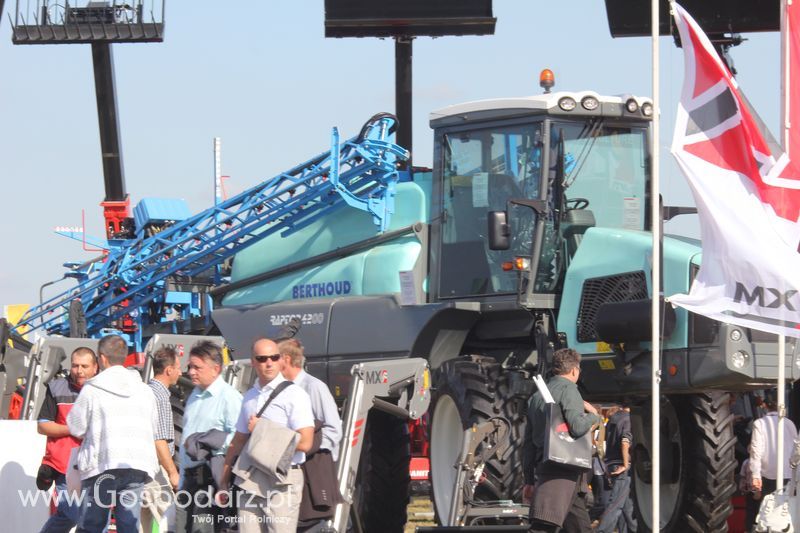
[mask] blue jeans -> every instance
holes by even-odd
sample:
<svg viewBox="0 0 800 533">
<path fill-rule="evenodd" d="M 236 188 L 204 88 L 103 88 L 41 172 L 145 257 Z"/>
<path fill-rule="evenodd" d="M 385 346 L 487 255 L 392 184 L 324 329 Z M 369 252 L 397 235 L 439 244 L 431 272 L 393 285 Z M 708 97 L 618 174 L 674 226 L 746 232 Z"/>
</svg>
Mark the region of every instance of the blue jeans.
<svg viewBox="0 0 800 533">
<path fill-rule="evenodd" d="M 101 533 L 108 524 L 111 507 L 115 508 L 116 528 L 119 533 L 138 533 L 142 489 L 149 478 L 145 472 L 133 469 L 113 469 L 82 481 L 82 489 L 85 495 L 82 503 L 77 533 Z"/>
<path fill-rule="evenodd" d="M 620 533 L 635 533 L 637 529 L 637 523 L 634 514 L 633 502 L 630 497 L 630 489 L 631 477 L 629 471 L 621 474 L 615 477 L 611 477 L 611 489 L 609 492 L 607 503 L 599 525 L 597 531 L 602 533 L 616 530 Z"/>
<path fill-rule="evenodd" d="M 40 533 L 67 533 L 78 523 L 80 512 L 80 501 L 77 494 L 75 495 L 75 501 L 72 501 L 72 495 L 67 494 L 66 478 L 64 474 L 59 474 L 55 479 L 55 496 L 57 504 L 56 513 L 51 516 L 43 527 Z"/>
</svg>

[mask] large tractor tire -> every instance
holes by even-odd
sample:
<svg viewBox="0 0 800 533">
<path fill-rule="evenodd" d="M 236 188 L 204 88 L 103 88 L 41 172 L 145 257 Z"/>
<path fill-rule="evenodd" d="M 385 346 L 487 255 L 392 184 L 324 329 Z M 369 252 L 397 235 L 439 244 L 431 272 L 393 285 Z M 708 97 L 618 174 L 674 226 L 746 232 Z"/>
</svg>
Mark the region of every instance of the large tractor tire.
<svg viewBox="0 0 800 533">
<path fill-rule="evenodd" d="M 522 469 L 522 450 L 528 398 L 513 394 L 513 375 L 519 378 L 519 372 L 505 370 L 492 358 L 480 356 L 466 356 L 445 362 L 435 371 L 433 383 L 435 389 L 430 427 L 430 450 L 432 494 L 434 509 L 440 524 L 447 525 L 449 510 L 452 504 L 456 473 L 454 466 L 462 449 L 465 430 L 492 418 L 502 417 L 510 424 L 506 448 L 500 447 L 503 451 L 488 461 L 483 472 L 483 480 L 476 488 L 475 499 L 481 501 L 513 500 L 519 502 L 524 481 Z"/>
<path fill-rule="evenodd" d="M 375 532 L 402 533 L 407 519 L 407 509 L 410 499 L 410 474 L 409 469 L 411 456 L 409 435 L 407 421 L 373 408 L 368 414 L 366 436 L 363 444 L 356 488 L 354 520 L 358 522 L 358 526 L 350 529 L 367 533 Z"/>
<path fill-rule="evenodd" d="M 735 491 L 734 475 L 737 464 L 734 453 L 736 440 L 733 430 L 733 418 L 727 393 L 707 392 L 701 394 L 665 397 L 661 404 L 660 530 L 671 532 L 728 532 L 727 520 L 732 511 L 731 497 Z M 634 440 L 633 469 L 633 491 L 640 531 L 653 531 L 655 522 L 652 515 L 651 446 L 651 420 L 650 403 L 634 408 L 631 419 Z"/>
</svg>

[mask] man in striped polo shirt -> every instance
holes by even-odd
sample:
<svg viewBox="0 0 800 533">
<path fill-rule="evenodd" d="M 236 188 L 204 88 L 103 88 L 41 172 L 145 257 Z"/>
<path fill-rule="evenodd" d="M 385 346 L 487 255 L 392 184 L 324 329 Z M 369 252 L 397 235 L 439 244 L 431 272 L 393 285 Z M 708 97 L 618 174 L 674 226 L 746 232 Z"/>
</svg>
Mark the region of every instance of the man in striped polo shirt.
<svg viewBox="0 0 800 533">
<path fill-rule="evenodd" d="M 80 347 L 72 352 L 69 376 L 50 381 L 46 387 L 46 394 L 38 418 L 38 433 L 47 436 L 45 454 L 37 478 L 37 484 L 41 484 L 40 488 L 50 485 L 49 479 L 55 480 L 57 504 L 56 512 L 48 520 L 42 529 L 43 533 L 69 532 L 77 523 L 79 514 L 79 505 L 75 503 L 71 504 L 66 496 L 66 470 L 71 450 L 80 444 L 81 440 L 71 436 L 66 423 L 66 418 L 74 403 L 84 383 L 97 374 L 98 368 L 96 354 L 88 347 Z"/>
<path fill-rule="evenodd" d="M 152 357 L 153 377 L 148 383 L 155 397 L 158 421 L 155 437 L 156 452 L 160 468 L 153 480 L 144 487 L 148 497 L 143 502 L 140 519 L 143 531 L 148 532 L 153 530 L 152 523 L 159 523 L 167 506 L 172 500 L 167 493 L 171 489 L 177 492 L 180 478 L 178 469 L 173 458 L 175 454 L 175 434 L 169 387 L 176 385 L 182 375 L 179 356 L 172 347 L 165 347 L 156 351 Z"/>
</svg>

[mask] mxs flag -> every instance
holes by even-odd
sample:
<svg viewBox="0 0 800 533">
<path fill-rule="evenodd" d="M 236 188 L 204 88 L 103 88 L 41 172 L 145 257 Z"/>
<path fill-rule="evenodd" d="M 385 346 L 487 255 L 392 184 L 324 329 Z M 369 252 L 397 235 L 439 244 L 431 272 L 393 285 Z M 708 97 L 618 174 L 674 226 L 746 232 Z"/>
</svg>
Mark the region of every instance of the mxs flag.
<svg viewBox="0 0 800 533">
<path fill-rule="evenodd" d="M 674 14 L 684 51 L 685 76 L 675 129 L 672 151 L 692 189 L 700 219 L 703 257 L 701 267 L 688 295 L 676 295 L 669 297 L 672 303 L 714 319 L 766 331 L 798 337 L 800 333 L 800 225 L 797 220 L 800 210 L 800 173 L 769 137 L 757 116 L 749 107 L 737 84 L 714 50 L 709 40 L 688 13 L 675 3 Z M 800 153 L 793 153 L 794 157 L 800 162 Z"/>
</svg>

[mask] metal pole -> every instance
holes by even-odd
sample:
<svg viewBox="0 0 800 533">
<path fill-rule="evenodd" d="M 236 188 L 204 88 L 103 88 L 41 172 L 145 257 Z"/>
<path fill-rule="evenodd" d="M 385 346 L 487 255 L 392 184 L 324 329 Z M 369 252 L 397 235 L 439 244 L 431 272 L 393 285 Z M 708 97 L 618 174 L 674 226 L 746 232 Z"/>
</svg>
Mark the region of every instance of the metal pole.
<svg viewBox="0 0 800 533">
<path fill-rule="evenodd" d="M 784 471 L 784 444 L 783 440 L 785 429 L 784 427 L 786 411 L 785 406 L 785 336 L 781 333 L 778 337 L 779 346 L 778 359 L 778 381 L 777 394 L 778 398 L 777 407 L 778 417 L 777 454 L 776 492 L 781 491 L 783 487 Z"/>
<path fill-rule="evenodd" d="M 217 207 L 222 201 L 221 170 L 221 138 L 215 136 L 213 140 L 214 176 L 214 206 Z M 215 286 L 221 282 L 221 265 L 217 264 L 214 268 L 214 276 Z M 219 223 L 222 217 L 218 212 L 214 220 Z M 216 229 L 215 234 L 219 234 L 219 228 Z"/>
<path fill-rule="evenodd" d="M 790 109 L 790 90 L 789 61 L 790 57 L 789 40 L 790 36 L 787 25 L 788 9 L 787 0 L 781 0 L 780 24 L 781 38 L 781 127 L 781 140 L 782 146 L 789 156 L 790 145 L 789 140 L 790 130 L 791 126 L 789 113 Z"/>
<path fill-rule="evenodd" d="M 790 109 L 789 71 L 790 65 L 789 31 L 787 17 L 787 0 L 782 0 L 780 8 L 781 50 L 781 94 L 782 132 L 781 139 L 784 150 L 789 154 L 791 145 L 789 139 L 791 126 L 789 113 Z M 778 339 L 779 348 L 778 357 L 777 410 L 778 414 L 777 443 L 777 453 L 776 492 L 782 490 L 784 475 L 784 439 L 786 410 L 785 405 L 785 334 L 779 334 Z"/>
<path fill-rule="evenodd" d="M 413 156 L 412 142 L 412 37 L 396 37 L 395 42 L 395 54 L 396 108 L 395 112 L 398 122 L 396 133 L 397 144 L 408 150 Z M 401 164 L 401 170 L 412 168 L 412 161 L 410 156 L 408 161 Z"/>
<path fill-rule="evenodd" d="M 652 90 L 653 110 L 652 141 L 651 214 L 652 246 L 652 284 L 651 289 L 652 301 L 651 348 L 651 406 L 652 412 L 651 445 L 652 517 L 652 531 L 660 531 L 660 379 L 661 372 L 660 365 L 660 330 L 661 248 L 661 221 L 659 156 L 660 148 L 659 37 L 659 0 L 651 0 L 652 48 Z"/>
<path fill-rule="evenodd" d="M 221 172 L 221 138 L 215 137 L 213 141 L 214 165 L 214 204 L 215 206 L 219 205 L 222 201 Z"/>
<path fill-rule="evenodd" d="M 105 188 L 105 201 L 124 201 L 126 197 L 120 141 L 120 135 L 114 77 L 113 57 L 110 43 L 104 42 L 91 43 L 97 106 Z"/>
</svg>

